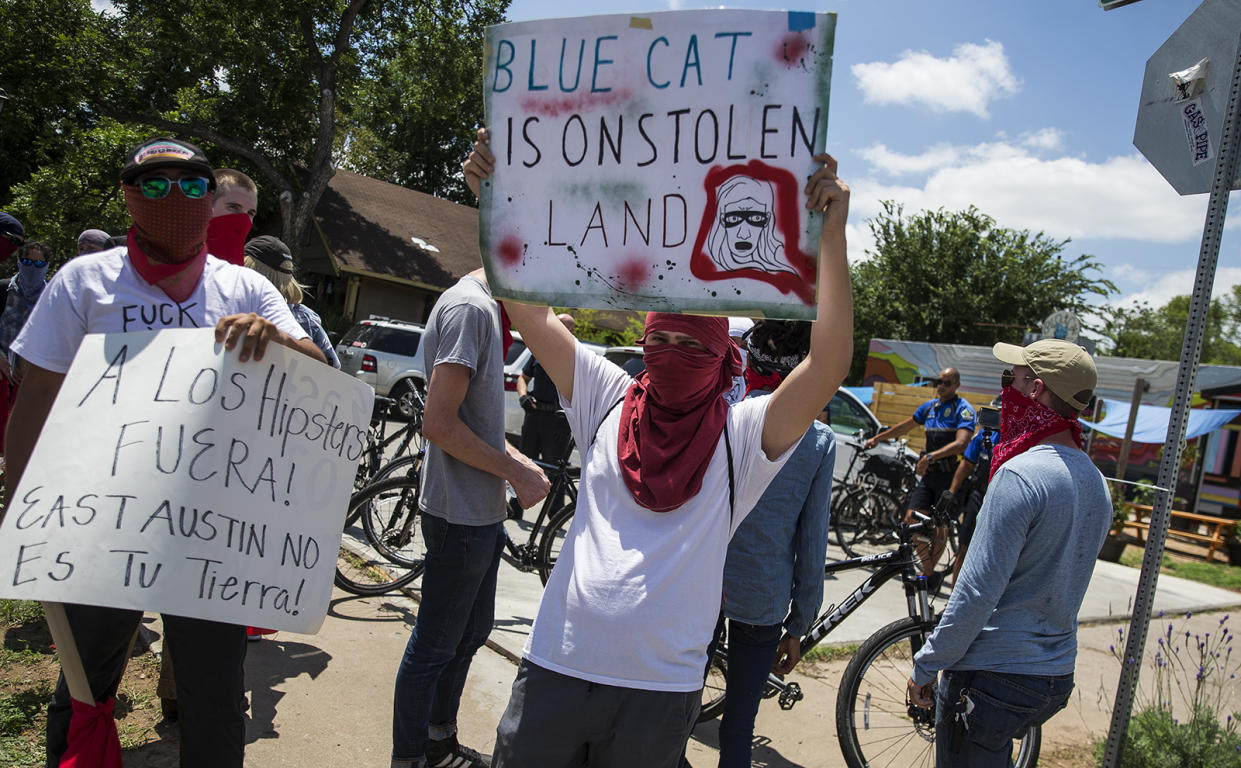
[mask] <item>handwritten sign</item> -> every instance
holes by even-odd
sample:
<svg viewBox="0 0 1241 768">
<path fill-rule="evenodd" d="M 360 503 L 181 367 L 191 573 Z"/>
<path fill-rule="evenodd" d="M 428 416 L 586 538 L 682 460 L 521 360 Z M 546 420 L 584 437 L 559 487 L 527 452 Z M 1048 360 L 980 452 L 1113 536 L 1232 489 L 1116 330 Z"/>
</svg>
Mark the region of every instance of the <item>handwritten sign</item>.
<svg viewBox="0 0 1241 768">
<path fill-rule="evenodd" d="M 835 14 L 710 10 L 605 16 L 505 24 L 487 28 L 484 88 L 486 119 L 498 164 L 482 188 L 480 244 L 490 283 L 496 296 L 552 305 L 734 314 L 803 319 L 813 318 L 820 216 L 804 210 L 804 181 L 817 167 L 811 156 L 825 149 Z"/>
<path fill-rule="evenodd" d="M 285 347 L 269 345 L 262 361 L 243 363 L 214 342 L 211 328 L 88 336 L 82 342 L 0 527 L 0 596 L 138 609 L 308 633 L 317 631 L 325 615 L 354 469 L 364 446 L 374 394 L 367 385 Z"/>
</svg>

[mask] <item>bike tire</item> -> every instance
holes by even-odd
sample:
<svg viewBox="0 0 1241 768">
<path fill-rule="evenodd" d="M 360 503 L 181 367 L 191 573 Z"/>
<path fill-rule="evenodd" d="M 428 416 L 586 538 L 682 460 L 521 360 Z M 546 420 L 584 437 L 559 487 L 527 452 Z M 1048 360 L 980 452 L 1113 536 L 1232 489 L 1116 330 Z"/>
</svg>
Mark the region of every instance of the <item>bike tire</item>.
<svg viewBox="0 0 1241 768">
<path fill-rule="evenodd" d="M 849 768 L 908 768 L 916 766 L 932 767 L 935 763 L 934 709 L 917 709 L 907 704 L 907 682 L 914 656 L 934 627 L 934 623 L 906 617 L 881 628 L 865 641 L 851 659 L 842 677 L 836 703 L 836 727 L 842 753 Z M 1036 765 L 1041 742 L 1041 730 L 1037 726 L 1029 730 L 1015 747 L 1014 768 L 1032 768 Z"/>
<path fill-rule="evenodd" d="M 852 493 L 843 500 L 838 518 L 840 522 L 836 530 L 838 543 L 849 557 L 861 557 L 890 551 L 897 543 L 896 528 L 902 519 L 903 511 L 891 497 L 881 492 L 872 491 Z"/>
<path fill-rule="evenodd" d="M 723 652 L 717 649 L 712 658 L 707 673 L 701 695 L 701 706 L 696 722 L 701 723 L 720 717 L 724 708 L 727 684 L 727 659 Z"/>
<path fill-rule="evenodd" d="M 422 564 L 409 568 L 400 566 L 385 559 L 372 547 L 366 533 L 362 514 L 371 502 L 379 503 L 401 489 L 408 488 L 413 482 L 409 477 L 396 477 L 377 484 L 371 484 L 351 497 L 346 519 L 355 521 L 345 526 L 339 547 L 334 582 L 342 590 L 358 595 L 368 596 L 381 595 L 404 586 L 422 574 Z"/>
<path fill-rule="evenodd" d="M 420 475 L 423 456 L 422 452 L 409 455 L 401 456 L 383 465 L 373 476 L 371 483 L 379 483 L 392 477 L 407 476 L 412 476 L 420 479 Z"/>
<path fill-rule="evenodd" d="M 575 502 L 569 502 L 555 513 L 547 524 L 540 538 L 538 546 L 538 561 L 536 565 L 542 584 L 546 585 L 559 554 L 566 540 L 575 509 Z"/>
<path fill-rule="evenodd" d="M 419 474 L 408 474 L 398 478 L 406 482 L 391 485 L 391 490 L 379 491 L 364 507 L 361 517 L 365 534 L 372 547 L 383 557 L 394 564 L 408 568 L 422 569 L 426 552 L 418 517 L 420 478 Z"/>
</svg>

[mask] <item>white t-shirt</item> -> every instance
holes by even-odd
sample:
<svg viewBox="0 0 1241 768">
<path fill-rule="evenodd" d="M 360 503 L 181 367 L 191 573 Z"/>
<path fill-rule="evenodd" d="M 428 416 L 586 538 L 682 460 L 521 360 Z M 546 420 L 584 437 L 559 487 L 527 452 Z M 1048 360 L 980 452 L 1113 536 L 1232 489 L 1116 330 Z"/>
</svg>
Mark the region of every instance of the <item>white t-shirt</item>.
<svg viewBox="0 0 1241 768">
<path fill-rule="evenodd" d="M 13 346 L 14 352 L 31 363 L 56 373 L 66 373 L 85 333 L 108 333 L 178 328 L 213 327 L 219 318 L 232 314 L 253 312 L 275 324 L 278 329 L 296 339 L 310 338 L 290 313 L 288 306 L 274 286 L 258 273 L 208 256 L 198 285 L 188 298 L 178 305 L 157 287 L 144 282 L 129 262 L 125 246 L 76 257 L 61 267 L 48 284 Z"/>
<path fill-rule="evenodd" d="M 718 618 L 724 565 L 729 538 L 794 450 L 770 462 L 761 450 L 761 435 L 768 397 L 751 398 L 729 409 L 727 430 L 733 453 L 736 510 L 730 522 L 727 450 L 722 434 L 706 472 L 700 493 L 675 510 L 660 514 L 636 504 L 620 475 L 617 448 L 621 406 L 613 407 L 633 381 L 622 369 L 577 344 L 572 405 L 561 400 L 583 458 L 582 480 L 573 521 L 544 593 L 524 656 L 541 667 L 591 682 L 646 690 L 688 692 L 702 687 L 708 645 Z"/>
</svg>

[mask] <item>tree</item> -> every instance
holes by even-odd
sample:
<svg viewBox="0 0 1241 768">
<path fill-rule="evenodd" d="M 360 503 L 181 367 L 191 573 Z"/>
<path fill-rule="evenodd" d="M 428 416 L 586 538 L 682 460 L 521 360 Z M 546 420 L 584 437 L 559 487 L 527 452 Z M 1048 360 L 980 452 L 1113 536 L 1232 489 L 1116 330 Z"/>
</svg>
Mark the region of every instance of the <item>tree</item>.
<svg viewBox="0 0 1241 768">
<path fill-rule="evenodd" d="M 95 13 L 88 0 L 49 0 L 57 6 L 51 13 L 45 0 L 0 0 L 0 51 L 17 51 L 27 30 L 45 27 L 46 17 L 58 16 L 38 56 L 22 60 L 20 90 L 5 69 L 0 84 L 16 97 L 3 114 L 6 124 L 14 108 L 34 132 L 36 109 L 53 123 L 37 133 L 52 148 L 4 179 L 0 202 L 54 200 L 48 182 L 86 160 L 64 138 L 74 136 L 98 146 L 107 143 L 92 132 L 114 130 L 117 124 L 140 127 L 142 136 L 159 131 L 201 143 L 217 166 L 232 165 L 254 175 L 263 192 L 263 206 L 279 209 L 283 237 L 296 255 L 308 240 L 315 209 L 334 172 L 337 147 L 349 158 L 348 128 L 375 139 L 372 154 L 398 159 L 389 178 L 420 183 L 424 191 L 442 194 L 451 188 L 445 169 L 460 162 L 473 125 L 481 120 L 481 101 L 461 96 L 465 73 L 443 82 L 436 81 L 448 67 L 432 65 L 436 42 L 452 37 L 454 63 L 466 68 L 473 60 L 475 76 L 466 89 L 477 93 L 483 23 L 499 21 L 508 0 L 442 0 L 428 5 L 404 0 L 191 0 L 117 0 L 107 12 Z M 453 119 L 426 120 L 416 143 L 393 146 L 412 137 L 387 128 L 409 122 L 401 113 L 408 101 L 430 114 L 451 115 Z M 440 169 L 439 175 L 400 170 L 417 166 L 416 156 L 436 154 L 425 166 Z M 122 150 L 102 165 L 111 175 L 112 195 Z M 373 106 L 374 79 L 383 79 L 385 101 Z M 48 221 L 69 221 L 75 217 L 63 210 Z M 58 202 L 62 210 L 78 204 L 72 199 Z"/>
<path fill-rule="evenodd" d="M 1096 299 L 1104 299 L 1116 291 L 1114 284 L 1091 273 L 1101 273 L 1100 264 L 1087 254 L 1066 260 L 1061 254 L 1070 241 L 1004 228 L 973 206 L 957 213 L 939 209 L 905 216 L 902 205 L 886 200 L 880 213 L 868 223 L 877 244 L 869 259 L 851 266 L 855 314 L 854 357 L 850 380 L 861 381 L 871 338 L 887 338 L 961 344 L 991 344 L 997 341 L 1021 342 L 1025 327 L 1062 308 L 1084 313 Z"/>
<path fill-rule="evenodd" d="M 1108 308 L 1105 313 L 1104 335 L 1109 341 L 1105 353 L 1113 356 L 1176 361 L 1180 359 L 1187 327 L 1191 295 L 1175 296 L 1161 307 L 1153 307 L 1146 301 L 1133 306 Z M 1225 297 L 1212 299 L 1208 308 L 1201 358 L 1202 363 L 1226 365 L 1241 365 L 1241 285 L 1235 285 Z"/>
</svg>

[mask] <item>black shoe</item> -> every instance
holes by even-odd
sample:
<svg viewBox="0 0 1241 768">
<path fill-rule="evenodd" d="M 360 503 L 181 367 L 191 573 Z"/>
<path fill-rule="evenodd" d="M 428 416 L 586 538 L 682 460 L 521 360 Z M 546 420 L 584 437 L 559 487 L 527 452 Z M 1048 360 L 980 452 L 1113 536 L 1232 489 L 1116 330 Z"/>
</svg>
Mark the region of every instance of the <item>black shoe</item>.
<svg viewBox="0 0 1241 768">
<path fill-rule="evenodd" d="M 442 740 L 429 740 L 425 752 L 428 768 L 491 768 L 491 758 L 459 744 L 457 739 L 455 735 Z"/>
</svg>

